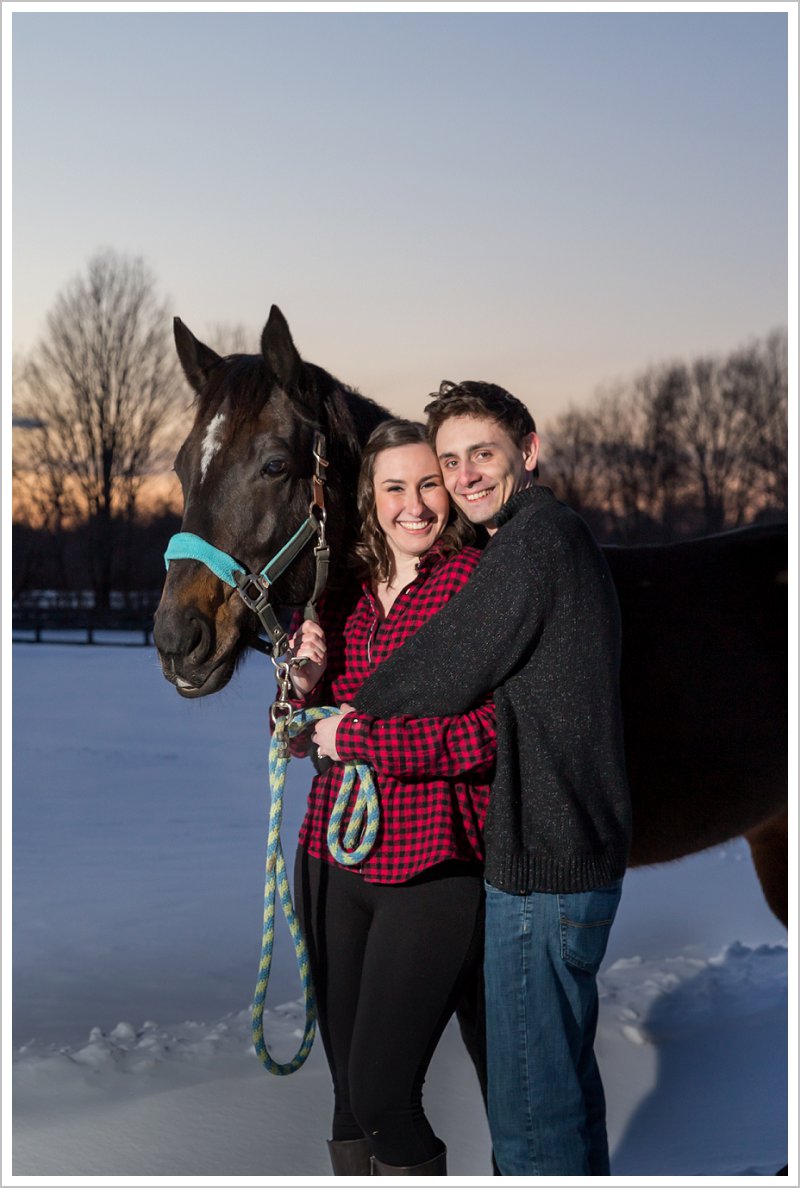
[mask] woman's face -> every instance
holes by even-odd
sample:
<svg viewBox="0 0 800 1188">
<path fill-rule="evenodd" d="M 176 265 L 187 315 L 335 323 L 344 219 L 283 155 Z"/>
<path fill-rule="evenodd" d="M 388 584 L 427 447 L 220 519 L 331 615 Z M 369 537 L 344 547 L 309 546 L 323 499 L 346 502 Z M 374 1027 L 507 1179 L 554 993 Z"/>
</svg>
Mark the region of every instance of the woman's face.
<svg viewBox="0 0 800 1188">
<path fill-rule="evenodd" d="M 444 530 L 450 511 L 449 498 L 443 482 L 439 463 L 431 447 L 424 443 L 415 443 L 384 450 L 374 460 L 373 481 L 377 520 L 386 537 L 389 548 L 396 561 L 409 557 L 418 557 L 425 553 Z"/>
</svg>

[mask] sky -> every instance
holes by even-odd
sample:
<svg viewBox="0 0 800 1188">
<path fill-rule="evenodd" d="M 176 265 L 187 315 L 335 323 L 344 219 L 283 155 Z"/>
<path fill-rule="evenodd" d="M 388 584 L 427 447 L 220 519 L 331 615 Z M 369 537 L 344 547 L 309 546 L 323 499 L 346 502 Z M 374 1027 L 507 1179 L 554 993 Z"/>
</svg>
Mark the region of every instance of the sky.
<svg viewBox="0 0 800 1188">
<path fill-rule="evenodd" d="M 522 4 L 504 12 L 424 11 L 279 11 L 256 6 L 240 12 L 157 11 L 93 5 L 90 11 L 40 11 L 35 4 L 10 4 L 12 84 L 13 349 L 24 354 L 42 334 L 53 299 L 99 249 L 110 248 L 146 260 L 171 311 L 213 346 L 214 325 L 244 325 L 255 350 L 272 302 L 284 311 L 301 354 L 403 415 L 420 415 L 428 394 L 444 379 L 491 379 L 523 398 L 540 422 L 655 364 L 705 353 L 724 354 L 787 323 L 787 43 L 787 11 L 720 11 L 546 11 Z"/>
</svg>

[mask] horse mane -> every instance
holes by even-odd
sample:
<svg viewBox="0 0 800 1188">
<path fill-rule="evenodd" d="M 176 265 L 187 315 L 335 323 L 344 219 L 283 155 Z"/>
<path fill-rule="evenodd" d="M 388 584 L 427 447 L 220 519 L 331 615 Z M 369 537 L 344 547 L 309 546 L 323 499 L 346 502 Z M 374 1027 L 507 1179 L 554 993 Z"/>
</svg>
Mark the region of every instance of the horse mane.
<svg viewBox="0 0 800 1188">
<path fill-rule="evenodd" d="M 390 412 L 356 389 L 345 384 L 317 365 L 304 362 L 302 376 L 310 391 L 298 393 L 294 401 L 296 417 L 311 428 L 318 428 L 327 433 L 331 454 L 339 463 L 346 462 L 358 467 L 363 446 L 372 430 L 377 424 L 391 416 Z M 229 431 L 232 436 L 241 428 L 244 422 L 258 414 L 267 402 L 271 394 L 270 372 L 262 355 L 234 354 L 223 358 L 210 371 L 203 392 L 195 399 L 202 416 L 213 416 L 226 398 L 230 408 Z"/>
<path fill-rule="evenodd" d="M 338 463 L 351 462 L 356 470 L 360 464 L 360 458 L 365 442 L 376 425 L 391 417 L 391 413 L 372 399 L 361 394 L 358 389 L 344 384 L 315 364 L 305 363 L 304 368 L 312 379 L 324 416 L 324 422 L 319 426 L 328 430 L 331 452 Z"/>
</svg>

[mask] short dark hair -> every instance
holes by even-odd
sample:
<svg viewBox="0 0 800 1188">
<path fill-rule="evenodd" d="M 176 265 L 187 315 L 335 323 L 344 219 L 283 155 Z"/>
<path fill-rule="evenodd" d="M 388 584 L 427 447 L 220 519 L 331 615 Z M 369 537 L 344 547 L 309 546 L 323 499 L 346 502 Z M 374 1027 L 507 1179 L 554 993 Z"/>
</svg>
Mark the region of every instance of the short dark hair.
<svg viewBox="0 0 800 1188">
<path fill-rule="evenodd" d="M 446 380 L 441 382 L 437 393 L 431 393 L 433 400 L 424 408 L 428 418 L 427 426 L 429 438 L 433 443 L 441 425 L 450 418 L 460 416 L 492 419 L 504 428 L 515 444 L 521 448 L 525 438 L 536 431 L 535 421 L 528 409 L 520 400 L 498 385 L 482 381 L 463 381 L 459 383 Z M 532 477 L 538 477 L 538 465 Z"/>
<path fill-rule="evenodd" d="M 412 444 L 431 444 L 425 425 L 399 418 L 393 418 L 379 424 L 372 432 L 364 448 L 357 484 L 357 506 L 362 521 L 361 536 L 355 547 L 355 552 L 371 579 L 378 582 L 387 580 L 391 575 L 391 557 L 384 533 L 377 520 L 374 486 L 374 469 L 377 456 L 386 450 Z M 445 556 L 477 541 L 475 529 L 451 501 L 451 510 L 446 527 L 436 542 Z"/>
<path fill-rule="evenodd" d="M 434 400 L 425 407 L 429 432 L 435 433 L 444 420 L 457 416 L 489 417 L 503 426 L 516 444 L 521 446 L 524 438 L 536 430 L 534 419 L 525 405 L 518 399 L 500 386 L 482 381 L 463 381 L 459 383 L 447 380 L 441 382 L 438 392 L 430 394 Z"/>
</svg>

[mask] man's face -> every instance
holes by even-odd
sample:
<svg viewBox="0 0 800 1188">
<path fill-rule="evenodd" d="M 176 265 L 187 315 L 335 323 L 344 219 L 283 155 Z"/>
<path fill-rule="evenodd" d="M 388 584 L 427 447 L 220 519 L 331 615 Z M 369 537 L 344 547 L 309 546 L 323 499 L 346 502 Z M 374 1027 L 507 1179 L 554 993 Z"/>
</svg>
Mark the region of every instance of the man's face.
<svg viewBox="0 0 800 1188">
<path fill-rule="evenodd" d="M 533 433 L 524 438 L 521 446 L 517 445 L 502 426 L 493 419 L 468 416 L 455 416 L 443 422 L 436 434 L 436 452 L 442 468 L 445 486 L 454 501 L 472 523 L 484 525 L 491 534 L 496 530 L 494 519 L 501 508 L 514 493 L 530 485 L 538 457 L 539 443 L 537 435 Z"/>
</svg>

